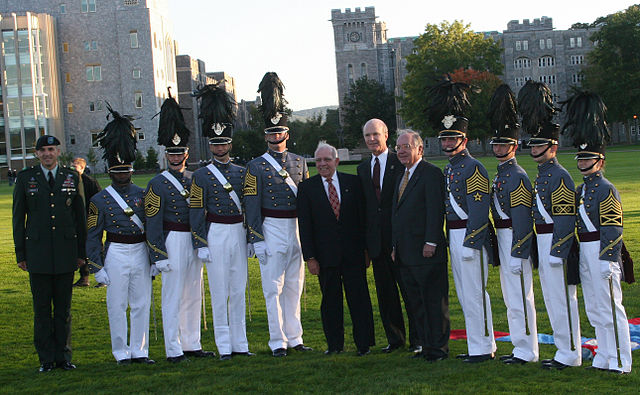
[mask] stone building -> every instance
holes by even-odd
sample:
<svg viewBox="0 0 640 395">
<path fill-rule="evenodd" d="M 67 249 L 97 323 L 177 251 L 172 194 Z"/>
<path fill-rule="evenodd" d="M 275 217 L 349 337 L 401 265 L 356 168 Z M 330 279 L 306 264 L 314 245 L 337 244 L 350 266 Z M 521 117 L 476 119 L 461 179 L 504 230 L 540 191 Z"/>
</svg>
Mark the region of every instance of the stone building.
<svg viewBox="0 0 640 395">
<path fill-rule="evenodd" d="M 115 0 L 111 1 L 87 0 L 62 1 L 58 0 L 0 0 L 0 14 L 13 13 L 25 16 L 27 12 L 48 14 L 52 17 L 57 35 L 56 45 L 66 149 L 75 154 L 85 156 L 90 149 L 97 149 L 96 136 L 106 123 L 107 101 L 117 112 L 134 116 L 139 138 L 138 149 L 144 153 L 151 147 L 158 150 L 157 141 L 158 117 L 152 118 L 157 114 L 169 88 L 174 92 L 178 92 L 175 63 L 176 47 L 173 37 L 173 28 L 169 17 L 167 0 Z M 100 162 L 97 170 L 104 169 Z M 163 160 L 162 152 L 158 157 Z"/>
</svg>

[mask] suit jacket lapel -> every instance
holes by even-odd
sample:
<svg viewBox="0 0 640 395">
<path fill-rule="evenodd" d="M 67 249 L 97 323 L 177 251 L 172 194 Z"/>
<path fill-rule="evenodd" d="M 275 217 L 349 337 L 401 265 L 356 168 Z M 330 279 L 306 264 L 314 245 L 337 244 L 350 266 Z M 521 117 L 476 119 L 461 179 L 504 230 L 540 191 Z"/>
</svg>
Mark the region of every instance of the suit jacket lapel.
<svg viewBox="0 0 640 395">
<path fill-rule="evenodd" d="M 393 173 L 395 172 L 395 161 L 392 161 L 392 152 L 388 152 L 387 156 L 387 160 L 385 166 L 385 171 L 383 177 L 382 187 L 381 192 L 386 190 L 390 188 L 392 191 L 394 186 L 392 182 Z"/>
</svg>

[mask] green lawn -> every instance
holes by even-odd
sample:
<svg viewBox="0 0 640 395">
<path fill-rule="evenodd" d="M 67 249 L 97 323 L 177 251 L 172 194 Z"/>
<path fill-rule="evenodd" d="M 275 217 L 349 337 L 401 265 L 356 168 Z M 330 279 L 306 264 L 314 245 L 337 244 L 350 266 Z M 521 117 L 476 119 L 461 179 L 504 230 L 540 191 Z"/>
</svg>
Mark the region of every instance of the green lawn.
<svg viewBox="0 0 640 395">
<path fill-rule="evenodd" d="M 293 352 L 286 358 L 276 359 L 270 356 L 266 315 L 258 265 L 254 259 L 250 261 L 251 322 L 247 316 L 247 327 L 250 349 L 259 355 L 252 358 L 235 358 L 227 363 L 212 359 L 172 365 L 165 361 L 160 314 L 160 278 L 154 281 L 158 338 L 154 336 L 153 321 L 150 330 L 150 357 L 159 362 L 152 366 L 117 366 L 111 354 L 105 299 L 106 289 L 74 289 L 72 309 L 74 361 L 79 368 L 70 372 L 56 371 L 46 374 L 37 374 L 38 361 L 32 341 L 32 308 L 27 275 L 16 267 L 11 232 L 11 189 L 6 183 L 0 186 L 0 274 L 3 280 L 0 286 L 0 393 L 90 393 L 157 392 L 170 393 L 254 392 L 421 392 L 425 393 L 578 392 L 602 393 L 615 392 L 634 393 L 640 385 L 639 363 L 640 353 L 634 351 L 634 369 L 631 374 L 623 377 L 573 367 L 560 372 L 542 370 L 538 364 L 507 366 L 495 361 L 469 366 L 453 358 L 434 364 L 410 359 L 405 351 L 383 355 L 379 350 L 386 342 L 378 314 L 371 268 L 367 271 L 373 303 L 377 345 L 371 354 L 363 358 L 356 357 L 351 335 L 350 321 L 346 313 L 346 353 L 326 358 L 321 352 L 326 348 L 319 313 L 320 296 L 316 278 L 307 273 L 305 294 L 302 301 L 302 319 L 305 343 L 316 350 L 304 354 Z M 635 159 L 640 153 L 639 147 L 635 146 L 636 151 L 626 152 L 629 148 L 611 148 L 608 155 L 606 176 L 620 189 L 625 215 L 625 241 L 632 255 L 640 262 L 640 180 Z M 491 267 L 488 289 L 492 298 L 494 330 L 508 332 L 505 307 L 501 297 L 498 269 Z M 640 316 L 640 287 L 624 284 L 625 304 L 629 318 Z M 551 334 L 550 325 L 544 308 L 538 277 L 534 279 L 539 333 Z M 452 280 L 450 280 L 451 329 L 464 329 L 464 323 Z M 202 342 L 205 350 L 215 350 L 209 297 L 207 288 L 206 330 L 202 330 Z M 572 174 L 576 183 L 581 182 L 571 153 L 562 153 L 559 160 Z M 580 293 L 582 335 L 594 338 L 594 332 L 587 320 Z M 533 162 L 524 151 L 520 161 L 533 179 L 536 170 Z M 450 341 L 451 356 L 467 351 L 465 341 Z M 552 357 L 555 347 L 541 344 L 540 359 Z M 495 171 L 495 158 L 480 158 L 492 175 Z M 498 355 L 511 352 L 510 343 L 498 342 Z M 151 175 L 134 176 L 137 185 L 145 186 Z M 341 167 L 345 172 L 355 173 L 355 165 Z M 438 158 L 434 163 L 442 168 L 447 161 Z M 107 178 L 100 178 L 103 187 L 107 185 Z"/>
</svg>

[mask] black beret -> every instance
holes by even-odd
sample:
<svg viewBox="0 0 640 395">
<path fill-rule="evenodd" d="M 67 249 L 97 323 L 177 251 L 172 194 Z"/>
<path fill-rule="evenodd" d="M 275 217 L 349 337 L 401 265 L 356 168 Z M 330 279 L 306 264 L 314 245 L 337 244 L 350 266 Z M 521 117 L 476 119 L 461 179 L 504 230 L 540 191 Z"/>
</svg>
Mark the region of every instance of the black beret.
<svg viewBox="0 0 640 395">
<path fill-rule="evenodd" d="M 42 148 L 46 146 L 56 146 L 60 145 L 60 141 L 54 136 L 48 135 L 43 135 L 37 140 L 35 148 L 36 150 L 40 150 Z"/>
</svg>

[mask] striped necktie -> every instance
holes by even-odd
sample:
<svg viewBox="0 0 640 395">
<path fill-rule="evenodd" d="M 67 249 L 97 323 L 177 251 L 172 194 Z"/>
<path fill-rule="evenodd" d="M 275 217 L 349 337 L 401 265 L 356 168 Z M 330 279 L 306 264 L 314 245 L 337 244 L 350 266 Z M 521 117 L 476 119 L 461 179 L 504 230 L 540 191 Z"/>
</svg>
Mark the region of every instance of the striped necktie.
<svg viewBox="0 0 640 395">
<path fill-rule="evenodd" d="M 336 189 L 332 183 L 332 179 L 331 178 L 327 178 L 326 180 L 328 184 L 328 188 L 329 200 L 334 213 L 336 219 L 339 219 L 340 208 L 340 204 L 337 193 Z"/>
<path fill-rule="evenodd" d="M 399 195 L 398 200 L 400 200 L 408 183 L 409 179 L 410 171 L 407 169 L 402 180 L 399 190 Z"/>
</svg>

